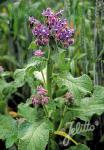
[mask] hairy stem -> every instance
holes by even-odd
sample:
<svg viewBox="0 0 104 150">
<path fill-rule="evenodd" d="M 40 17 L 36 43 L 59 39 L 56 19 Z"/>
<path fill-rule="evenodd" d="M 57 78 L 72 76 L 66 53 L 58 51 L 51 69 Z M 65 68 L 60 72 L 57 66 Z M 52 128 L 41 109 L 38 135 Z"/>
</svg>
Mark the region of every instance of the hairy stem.
<svg viewBox="0 0 104 150">
<path fill-rule="evenodd" d="M 49 52 L 47 64 L 47 85 L 48 95 L 51 99 L 52 97 L 52 75 L 53 69 L 53 65 L 51 57 L 51 50 L 50 48 Z"/>
<path fill-rule="evenodd" d="M 43 79 L 44 85 L 45 87 L 46 84 L 45 77 L 42 69 L 41 74 Z"/>
<path fill-rule="evenodd" d="M 66 110 L 67 107 L 65 106 L 62 114 L 62 118 L 59 125 L 57 130 L 60 130 L 63 124 L 63 120 Z"/>
</svg>

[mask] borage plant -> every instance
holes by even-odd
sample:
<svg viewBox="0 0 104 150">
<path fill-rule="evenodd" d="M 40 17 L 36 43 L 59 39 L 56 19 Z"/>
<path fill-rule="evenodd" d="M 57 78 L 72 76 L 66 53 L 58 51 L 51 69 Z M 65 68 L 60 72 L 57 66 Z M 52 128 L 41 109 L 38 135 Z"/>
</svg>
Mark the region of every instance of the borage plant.
<svg viewBox="0 0 104 150">
<path fill-rule="evenodd" d="M 16 118 L 14 119 L 10 116 L 0 115 L 0 138 L 6 141 L 6 147 L 8 148 L 14 145 L 14 144 L 18 146 L 18 150 L 57 150 L 61 147 L 67 150 L 76 150 L 80 149 L 89 150 L 89 148 L 85 145 L 79 141 L 75 140 L 82 135 L 87 139 L 88 135 L 83 133 L 77 133 L 73 135 L 69 133 L 67 134 L 71 122 L 74 121 L 73 125 L 74 127 L 79 117 L 80 122 L 84 123 L 87 121 L 89 121 L 93 114 L 101 114 L 104 110 L 104 87 L 98 86 L 93 87 L 91 79 L 85 74 L 79 77 L 74 78 L 70 73 L 70 60 L 67 56 L 69 48 L 74 42 L 74 37 L 75 29 L 68 27 L 68 21 L 62 17 L 64 12 L 62 10 L 56 13 L 49 8 L 48 8 L 41 13 L 44 17 L 44 24 L 37 20 L 33 17 L 29 17 L 29 21 L 33 36 L 35 37 L 35 42 L 33 41 L 30 45 L 30 49 L 35 47 L 38 49 L 34 51 L 33 56 L 31 62 L 25 68 L 16 70 L 14 75 L 16 76 L 15 81 L 16 85 L 23 85 L 26 81 L 31 88 L 31 96 L 26 102 L 19 105 L 18 108 L 18 112 Z M 67 139 L 70 141 L 66 146 L 65 139 Z M 73 146 L 74 143 L 77 146 Z"/>
</svg>

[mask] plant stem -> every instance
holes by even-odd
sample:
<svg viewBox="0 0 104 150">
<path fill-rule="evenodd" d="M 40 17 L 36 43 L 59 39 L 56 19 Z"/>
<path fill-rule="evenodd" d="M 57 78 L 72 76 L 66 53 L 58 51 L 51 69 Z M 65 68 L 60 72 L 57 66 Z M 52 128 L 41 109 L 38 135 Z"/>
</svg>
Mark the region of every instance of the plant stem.
<svg viewBox="0 0 104 150">
<path fill-rule="evenodd" d="M 66 110 L 67 106 L 66 108 L 66 104 L 65 106 L 62 114 L 62 118 L 59 125 L 57 130 L 60 130 L 63 124 L 63 120 Z"/>
<path fill-rule="evenodd" d="M 43 105 L 43 107 L 45 114 L 47 117 L 48 118 L 49 117 L 47 109 L 45 105 Z"/>
<path fill-rule="evenodd" d="M 51 48 L 49 51 L 47 65 L 47 85 L 48 95 L 51 99 L 52 97 L 52 75 L 53 69 L 53 65 L 51 57 Z"/>
<path fill-rule="evenodd" d="M 46 83 L 43 71 L 41 71 L 42 78 L 43 78 L 44 85 L 45 87 Z"/>
<path fill-rule="evenodd" d="M 45 105 L 43 105 L 43 108 L 46 116 L 49 117 L 48 111 Z M 41 71 L 42 79 L 43 77 L 44 86 L 46 86 L 45 78 L 44 75 L 43 71 Z"/>
</svg>

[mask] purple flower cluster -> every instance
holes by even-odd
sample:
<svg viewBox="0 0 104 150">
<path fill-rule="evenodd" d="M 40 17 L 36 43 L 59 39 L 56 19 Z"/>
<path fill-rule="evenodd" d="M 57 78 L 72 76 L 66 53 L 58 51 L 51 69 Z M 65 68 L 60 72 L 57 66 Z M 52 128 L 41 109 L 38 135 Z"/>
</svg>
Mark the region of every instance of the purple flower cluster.
<svg viewBox="0 0 104 150">
<path fill-rule="evenodd" d="M 74 29 L 68 27 L 68 23 L 66 19 L 62 19 L 61 17 L 63 12 L 63 10 L 58 11 L 60 12 L 55 13 L 50 9 L 52 8 L 47 8 L 47 9 L 43 11 L 42 15 L 46 17 L 46 22 L 45 20 L 46 25 L 44 25 L 42 24 L 33 17 L 29 17 L 30 24 L 33 24 L 34 25 L 32 31 L 33 35 L 36 37 L 36 41 L 37 45 L 47 45 L 49 43 L 50 37 L 54 37 L 56 41 L 60 43 L 66 47 L 67 47 L 74 43 L 74 37 L 73 39 L 74 33 Z"/>
<path fill-rule="evenodd" d="M 37 94 L 32 97 L 32 104 L 35 105 L 44 105 L 48 103 L 49 97 L 46 96 L 47 92 L 48 91 L 41 86 L 38 86 L 37 89 Z"/>
<path fill-rule="evenodd" d="M 68 24 L 67 20 L 63 19 L 61 19 L 61 21 L 60 19 L 54 27 L 55 32 L 55 36 L 56 40 L 60 42 L 66 47 L 67 47 L 72 44 L 74 43 L 74 38 L 73 38 L 75 30 L 74 32 L 74 29 L 70 29 L 68 28 Z"/>
<path fill-rule="evenodd" d="M 65 103 L 68 104 L 73 104 L 74 100 L 73 94 L 71 92 L 67 92 L 64 96 L 65 100 Z"/>
<path fill-rule="evenodd" d="M 29 17 L 29 20 L 30 26 L 36 25 L 40 23 L 39 21 L 32 16 L 33 17 Z"/>
<path fill-rule="evenodd" d="M 44 54 L 45 53 L 40 50 L 36 50 L 36 52 L 35 50 L 33 54 L 38 57 L 42 57 Z"/>
<path fill-rule="evenodd" d="M 37 93 L 40 95 L 46 95 L 48 91 L 41 86 L 38 86 L 37 89 Z"/>
<path fill-rule="evenodd" d="M 43 45 L 47 45 L 49 41 L 49 29 L 45 26 L 39 23 L 39 24 L 36 25 L 35 28 L 32 29 L 32 32 L 33 34 L 36 38 L 36 44 L 42 46 Z"/>
</svg>

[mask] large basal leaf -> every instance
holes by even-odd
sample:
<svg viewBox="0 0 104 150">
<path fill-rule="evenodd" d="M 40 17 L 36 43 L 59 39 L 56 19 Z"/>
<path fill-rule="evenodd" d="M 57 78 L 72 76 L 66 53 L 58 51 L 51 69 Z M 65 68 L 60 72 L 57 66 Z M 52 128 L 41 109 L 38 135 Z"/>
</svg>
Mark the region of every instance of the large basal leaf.
<svg viewBox="0 0 104 150">
<path fill-rule="evenodd" d="M 99 115 L 104 112 L 104 87 L 98 86 L 96 86 L 94 90 L 94 92 L 92 96 L 92 97 L 83 98 L 80 102 L 80 104 L 81 105 L 77 106 L 70 107 L 68 112 L 66 112 L 65 117 L 67 117 L 67 120 L 69 117 L 69 120 L 73 119 L 77 117 L 82 119 L 83 120 L 89 120 L 92 115 L 95 114 L 99 114 Z"/>
<path fill-rule="evenodd" d="M 61 84 L 67 86 L 68 90 L 73 93 L 74 98 L 76 99 L 80 99 L 84 97 L 84 95 L 88 94 L 89 92 L 90 94 L 93 88 L 91 78 L 90 80 L 89 76 L 85 75 L 85 74 L 80 77 L 74 78 L 75 77 L 71 77 L 73 76 L 69 74 L 67 75 L 65 75 L 64 78 L 61 78 L 60 81 Z"/>
<path fill-rule="evenodd" d="M 4 79 L 0 79 L 0 95 L 1 95 L 3 90 L 7 85 L 6 81 Z"/>
<path fill-rule="evenodd" d="M 67 150 L 89 150 L 91 149 L 86 146 L 86 145 L 80 144 L 76 146 L 73 146 Z"/>
<path fill-rule="evenodd" d="M 6 99 L 11 96 L 12 93 L 16 92 L 17 88 L 17 86 L 13 83 L 15 82 L 9 82 L 11 83 L 7 83 L 7 85 L 3 90 L 2 92 Z"/>
<path fill-rule="evenodd" d="M 7 83 L 4 79 L 0 79 L 0 100 L 3 100 L 4 98 L 3 90 L 7 87 L 8 84 Z"/>
<path fill-rule="evenodd" d="M 14 80 L 14 84 L 17 88 L 18 87 L 24 86 L 23 85 L 25 81 L 25 69 L 17 69 L 14 73 L 14 78 L 15 82 Z"/>
<path fill-rule="evenodd" d="M 17 132 L 18 134 L 17 128 L 17 124 L 15 120 L 9 116 L 0 115 L 0 139 L 6 140 L 6 148 L 8 148 L 12 146 L 17 140 Z"/>
<path fill-rule="evenodd" d="M 35 108 L 32 108 L 30 107 L 26 104 L 21 103 L 18 107 L 18 114 L 23 117 L 29 122 L 33 122 L 37 120 L 37 115 L 36 117 L 37 113 L 37 112 Z"/>
<path fill-rule="evenodd" d="M 25 82 L 25 70 L 23 69 L 17 69 L 14 73 L 14 81 L 8 83 L 5 81 L 4 83 L 6 84 L 3 84 L 2 93 L 4 96 L 6 100 L 12 93 L 16 92 L 17 88 L 23 86 Z"/>
<path fill-rule="evenodd" d="M 11 94 L 16 91 L 16 89 L 13 83 L 13 82 L 8 83 L 8 81 L 7 83 L 3 77 L 1 80 L 0 78 L 0 97 L 1 101 L 2 99 L 6 99 L 4 98 L 8 96 Z"/>
<path fill-rule="evenodd" d="M 31 125 L 28 127 L 26 132 L 25 132 L 23 137 L 21 137 L 21 139 L 19 141 L 18 150 L 45 150 L 45 148 L 48 142 L 49 136 L 49 126 L 47 122 L 41 122 L 43 123 L 36 122 L 35 123 Z"/>
</svg>

